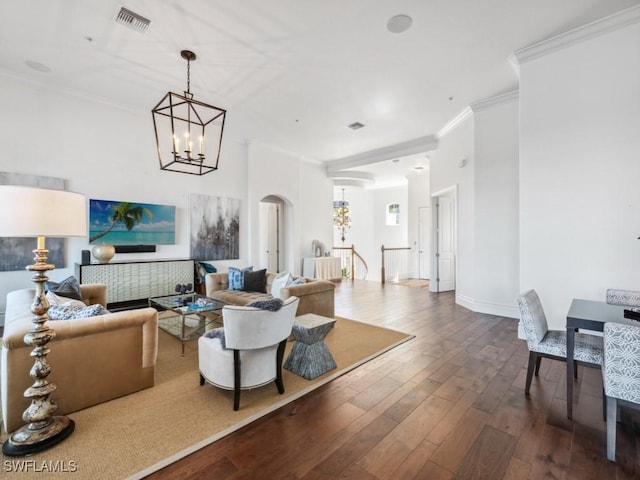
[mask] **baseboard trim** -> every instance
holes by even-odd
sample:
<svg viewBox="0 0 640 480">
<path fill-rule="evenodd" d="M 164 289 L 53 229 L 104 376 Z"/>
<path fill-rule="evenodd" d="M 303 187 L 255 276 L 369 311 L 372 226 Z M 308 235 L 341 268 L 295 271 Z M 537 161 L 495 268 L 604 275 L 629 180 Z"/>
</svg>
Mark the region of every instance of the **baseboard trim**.
<svg viewBox="0 0 640 480">
<path fill-rule="evenodd" d="M 456 293 L 456 303 L 475 312 L 488 314 L 510 318 L 519 319 L 519 311 L 517 307 L 507 305 L 478 301 L 467 296 Z"/>
</svg>

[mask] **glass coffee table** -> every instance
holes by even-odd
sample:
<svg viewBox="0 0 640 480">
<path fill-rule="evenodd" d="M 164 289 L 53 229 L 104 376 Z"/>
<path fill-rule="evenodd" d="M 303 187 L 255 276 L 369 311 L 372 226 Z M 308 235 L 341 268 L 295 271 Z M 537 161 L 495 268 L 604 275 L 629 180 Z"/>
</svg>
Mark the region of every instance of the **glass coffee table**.
<svg viewBox="0 0 640 480">
<path fill-rule="evenodd" d="M 158 322 L 159 328 L 182 341 L 182 356 L 184 356 L 184 348 L 185 342 L 192 338 L 203 334 L 212 322 L 222 322 L 222 308 L 229 303 L 210 298 L 200 294 L 186 294 L 149 298 L 149 306 L 161 311 L 171 311 L 177 316 L 159 317 Z"/>
</svg>

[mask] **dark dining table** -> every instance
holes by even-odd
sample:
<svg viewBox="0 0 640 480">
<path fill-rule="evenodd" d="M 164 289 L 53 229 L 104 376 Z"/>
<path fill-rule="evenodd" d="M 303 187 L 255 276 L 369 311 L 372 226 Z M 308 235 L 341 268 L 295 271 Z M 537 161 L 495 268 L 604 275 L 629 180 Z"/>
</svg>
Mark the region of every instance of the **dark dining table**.
<svg viewBox="0 0 640 480">
<path fill-rule="evenodd" d="M 568 312 L 566 324 L 567 336 L 567 418 L 572 419 L 573 392 L 574 372 L 574 358 L 575 332 L 579 329 L 599 332 L 603 332 L 605 322 L 611 322 L 633 325 L 640 325 L 640 321 L 624 318 L 624 309 L 629 307 L 609 304 L 603 301 L 598 301 L 579 299 L 573 299 Z"/>
</svg>

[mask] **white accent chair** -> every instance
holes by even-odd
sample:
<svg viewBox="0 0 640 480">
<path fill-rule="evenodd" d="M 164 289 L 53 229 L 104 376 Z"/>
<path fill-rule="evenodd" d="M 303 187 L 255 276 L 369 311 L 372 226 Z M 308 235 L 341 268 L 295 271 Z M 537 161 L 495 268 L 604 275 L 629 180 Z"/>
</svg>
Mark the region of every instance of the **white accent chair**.
<svg viewBox="0 0 640 480">
<path fill-rule="evenodd" d="M 200 378 L 200 385 L 204 385 L 205 381 L 219 388 L 235 391 L 233 409 L 238 411 L 241 390 L 259 387 L 275 381 L 279 394 L 285 393 L 282 375 L 282 364 L 287 339 L 291 333 L 299 301 L 298 297 L 288 297 L 278 311 L 269 311 L 251 307 L 227 305 L 222 310 L 224 327 L 218 331 L 219 336 L 203 336 L 199 338 L 198 347 Z"/>
<path fill-rule="evenodd" d="M 640 326 L 613 323 L 607 322 L 604 327 L 604 347 L 603 384 L 606 401 L 607 423 L 607 459 L 615 462 L 616 435 L 618 407 L 623 406 L 640 409 Z"/>
<path fill-rule="evenodd" d="M 518 297 L 518 303 L 522 322 L 525 333 L 528 348 L 530 352 L 526 379 L 525 394 L 529 394 L 533 374 L 538 375 L 541 359 L 546 358 L 566 362 L 566 330 L 549 330 L 546 317 L 540 300 L 535 290 L 530 290 Z M 586 334 L 576 333 L 575 338 L 574 360 L 576 364 L 600 369 L 603 361 L 603 342 L 602 337 Z M 577 368 L 573 375 L 577 377 Z"/>
</svg>

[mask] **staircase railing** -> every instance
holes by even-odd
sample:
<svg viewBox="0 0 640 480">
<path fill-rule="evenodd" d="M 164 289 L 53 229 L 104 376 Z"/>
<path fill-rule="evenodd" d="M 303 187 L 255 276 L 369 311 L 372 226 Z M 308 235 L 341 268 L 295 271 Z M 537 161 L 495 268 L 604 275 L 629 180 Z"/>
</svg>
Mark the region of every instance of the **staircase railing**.
<svg viewBox="0 0 640 480">
<path fill-rule="evenodd" d="M 366 279 L 368 272 L 368 267 L 366 262 L 362 256 L 356 251 L 353 245 L 350 247 L 333 247 L 333 255 L 341 258 L 342 278 L 349 279 L 358 279 L 362 280 Z"/>
<path fill-rule="evenodd" d="M 410 247 L 406 247 L 388 248 L 382 245 L 381 250 L 382 257 L 381 262 L 381 283 L 384 284 L 387 280 L 391 280 L 395 281 L 399 280 L 401 275 L 409 273 L 409 253 L 411 249 Z"/>
</svg>

